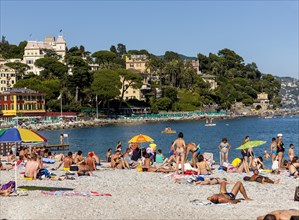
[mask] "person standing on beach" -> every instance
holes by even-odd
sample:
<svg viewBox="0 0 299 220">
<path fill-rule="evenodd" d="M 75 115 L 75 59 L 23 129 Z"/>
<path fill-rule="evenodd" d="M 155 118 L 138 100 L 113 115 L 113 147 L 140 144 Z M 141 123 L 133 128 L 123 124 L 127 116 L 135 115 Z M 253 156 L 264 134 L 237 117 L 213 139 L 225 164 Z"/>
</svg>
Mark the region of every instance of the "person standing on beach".
<svg viewBox="0 0 299 220">
<path fill-rule="evenodd" d="M 223 138 L 221 142 L 218 147 L 219 151 L 220 149 L 221 155 L 221 166 L 224 162 L 224 158 L 226 161 L 227 164 L 228 162 L 228 153 L 231 147 L 231 146 L 228 142 L 227 138 Z"/>
<path fill-rule="evenodd" d="M 284 148 L 284 143 L 282 141 L 282 136 L 284 136 L 280 133 L 278 134 L 277 135 L 277 144 L 278 160 L 278 166 L 279 166 L 278 170 L 280 171 L 281 170 L 284 154 L 285 149 Z"/>
<path fill-rule="evenodd" d="M 185 161 L 186 163 L 188 160 L 189 153 L 191 150 L 192 154 L 192 158 L 191 165 L 194 167 L 196 167 L 196 159 L 200 153 L 200 145 L 196 145 L 195 143 L 188 143 L 186 146 L 186 152 L 187 150 Z"/>
<path fill-rule="evenodd" d="M 64 144 L 64 136 L 62 132 L 60 135 L 60 143 L 61 145 Z"/>
<path fill-rule="evenodd" d="M 242 149 L 241 152 L 242 155 L 244 160 L 245 160 L 247 164 L 248 160 L 248 150 L 246 149 Z M 250 137 L 248 136 L 247 135 L 241 145 L 245 144 L 246 142 L 250 141 Z"/>
<path fill-rule="evenodd" d="M 181 132 L 179 132 L 178 137 L 174 142 L 171 148 L 173 149 L 176 146 L 175 150 L 176 154 L 176 171 L 178 174 L 179 165 L 179 161 L 181 164 L 182 175 L 183 173 L 184 175 L 184 171 L 185 153 L 185 149 L 186 145 L 184 140 L 183 137 L 183 133 Z"/>
<path fill-rule="evenodd" d="M 272 140 L 272 142 L 270 146 L 270 154 L 272 157 L 272 165 L 275 160 L 277 155 L 277 142 L 275 137 L 273 137 Z"/>
</svg>

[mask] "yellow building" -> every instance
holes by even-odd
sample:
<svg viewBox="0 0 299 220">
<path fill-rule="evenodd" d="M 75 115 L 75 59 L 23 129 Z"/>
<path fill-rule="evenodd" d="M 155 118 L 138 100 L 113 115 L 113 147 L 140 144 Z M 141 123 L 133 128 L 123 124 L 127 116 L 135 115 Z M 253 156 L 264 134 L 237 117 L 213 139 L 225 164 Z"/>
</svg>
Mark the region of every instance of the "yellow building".
<svg viewBox="0 0 299 220">
<path fill-rule="evenodd" d="M 7 91 L 4 91 L 0 93 L 0 113 L 1 117 L 14 117 L 18 115 L 31 116 L 40 116 L 44 114 L 45 112 L 45 94 L 42 93 L 37 91 L 32 90 L 25 88 L 14 88 Z"/>
<path fill-rule="evenodd" d="M 132 55 L 130 56 L 126 56 L 126 69 L 132 69 L 137 70 L 143 73 L 148 72 L 149 72 L 146 67 L 146 63 L 148 62 L 147 57 L 146 55 Z"/>
<path fill-rule="evenodd" d="M 16 82 L 16 75 L 15 70 L 5 65 L 5 63 L 11 62 L 15 62 L 15 60 L 6 60 L 2 58 L 0 60 L 0 91 L 4 91 L 8 90 L 8 89 L 13 87 Z"/>
</svg>

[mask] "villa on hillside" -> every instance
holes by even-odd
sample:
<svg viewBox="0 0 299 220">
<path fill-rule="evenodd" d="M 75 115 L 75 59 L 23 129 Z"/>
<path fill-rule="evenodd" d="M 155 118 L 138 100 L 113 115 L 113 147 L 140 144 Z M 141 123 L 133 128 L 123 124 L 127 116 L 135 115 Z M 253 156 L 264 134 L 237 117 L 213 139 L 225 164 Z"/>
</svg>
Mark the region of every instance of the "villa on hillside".
<svg viewBox="0 0 299 220">
<path fill-rule="evenodd" d="M 257 98 L 255 103 L 253 103 L 254 108 L 257 109 L 265 110 L 268 109 L 269 105 L 270 105 L 269 103 L 268 94 L 264 92 L 257 94 Z"/>
<path fill-rule="evenodd" d="M 35 61 L 41 58 L 43 58 L 46 53 L 45 50 L 52 50 L 58 54 L 61 58 L 60 59 L 61 62 L 64 62 L 64 60 L 66 53 L 66 43 L 62 36 L 58 36 L 57 41 L 54 36 L 46 36 L 44 41 L 29 41 L 24 49 L 24 51 L 23 62 L 29 66 L 30 66 L 30 70 L 26 71 L 28 72 L 32 72 L 36 75 L 40 74 L 41 69 L 37 67 L 34 65 Z"/>
<path fill-rule="evenodd" d="M 202 77 L 201 78 L 208 84 L 210 89 L 213 90 L 215 90 L 218 86 L 216 80 L 216 76 L 208 74 L 204 74 L 200 76 Z"/>
</svg>

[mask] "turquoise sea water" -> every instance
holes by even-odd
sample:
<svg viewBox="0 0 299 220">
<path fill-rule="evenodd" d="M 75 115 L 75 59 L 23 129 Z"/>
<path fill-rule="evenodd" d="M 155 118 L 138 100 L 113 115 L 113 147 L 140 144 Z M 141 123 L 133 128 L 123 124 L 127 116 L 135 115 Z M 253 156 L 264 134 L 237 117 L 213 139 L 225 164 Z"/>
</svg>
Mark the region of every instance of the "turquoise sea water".
<svg viewBox="0 0 299 220">
<path fill-rule="evenodd" d="M 276 117 L 269 119 L 254 117 L 246 117 L 228 120 L 213 120 L 216 126 L 206 127 L 204 121 L 173 121 L 167 122 L 147 123 L 135 125 L 131 124 L 119 126 L 115 125 L 109 125 L 104 127 L 75 129 L 50 131 L 40 131 L 39 133 L 44 136 L 49 140 L 49 144 L 55 144 L 59 143 L 59 138 L 60 132 L 67 133 L 69 137 L 65 140 L 71 145 L 71 151 L 82 150 L 85 155 L 89 151 L 96 151 L 104 160 L 107 149 L 111 147 L 114 150 L 118 141 L 122 141 L 123 152 L 128 145 L 128 141 L 134 136 L 140 134 L 144 134 L 148 135 L 154 139 L 158 149 L 162 149 L 164 155 L 168 158 L 170 145 L 176 138 L 178 134 L 161 134 L 161 132 L 166 126 L 170 126 L 174 130 L 178 132 L 183 132 L 186 143 L 193 142 L 201 145 L 201 152 L 213 152 L 215 161 L 219 163 L 219 151 L 217 147 L 223 137 L 227 138 L 232 147 L 229 154 L 229 161 L 240 156 L 240 151 L 235 149 L 241 144 L 245 136 L 249 135 L 252 140 L 263 140 L 268 142 L 260 147 L 253 148 L 255 155 L 262 156 L 264 150 L 269 151 L 269 147 L 271 143 L 271 138 L 276 136 L 278 133 L 282 133 L 287 155 L 287 151 L 292 142 L 295 146 L 295 151 L 298 156 L 299 152 L 299 116 L 288 117 Z M 143 143 L 141 147 L 147 147 L 149 143 Z M 269 159 L 265 165 L 270 165 Z"/>
</svg>

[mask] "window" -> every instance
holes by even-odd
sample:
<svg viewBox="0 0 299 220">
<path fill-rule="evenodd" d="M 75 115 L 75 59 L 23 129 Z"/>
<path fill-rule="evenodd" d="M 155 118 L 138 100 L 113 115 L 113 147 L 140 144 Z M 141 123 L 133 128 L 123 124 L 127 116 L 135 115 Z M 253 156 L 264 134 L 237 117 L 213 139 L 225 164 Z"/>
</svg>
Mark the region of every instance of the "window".
<svg viewBox="0 0 299 220">
<path fill-rule="evenodd" d="M 136 93 L 135 89 L 134 91 L 133 89 L 133 93 Z"/>
<path fill-rule="evenodd" d="M 124 92 L 127 94 L 128 94 L 128 91 Z"/>
<path fill-rule="evenodd" d="M 132 67 L 133 69 L 134 65 L 133 63 L 132 63 L 130 63 L 130 67 Z"/>
<path fill-rule="evenodd" d="M 13 100 L 14 100 L 14 96 L 10 96 L 10 99 Z"/>
<path fill-rule="evenodd" d="M 11 104 L 11 110 L 14 110 L 14 104 Z"/>
<path fill-rule="evenodd" d="M 7 101 L 7 96 L 4 96 L 4 101 Z M 2 88 L 3 88 L 3 87 L 2 86 Z"/>
<path fill-rule="evenodd" d="M 4 110 L 8 110 L 8 105 L 6 103 L 4 106 Z"/>
</svg>

